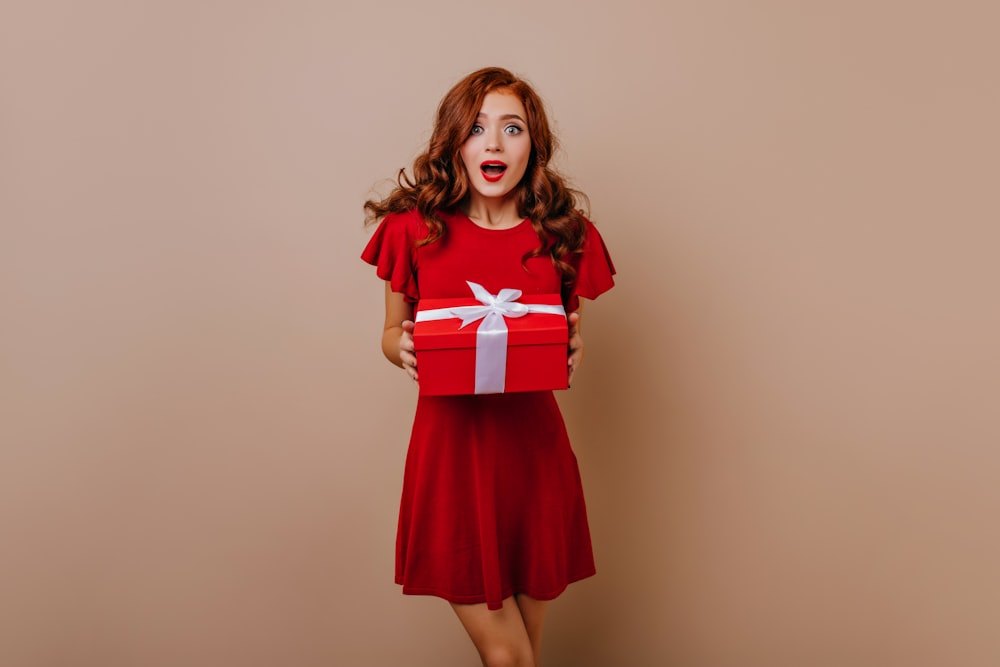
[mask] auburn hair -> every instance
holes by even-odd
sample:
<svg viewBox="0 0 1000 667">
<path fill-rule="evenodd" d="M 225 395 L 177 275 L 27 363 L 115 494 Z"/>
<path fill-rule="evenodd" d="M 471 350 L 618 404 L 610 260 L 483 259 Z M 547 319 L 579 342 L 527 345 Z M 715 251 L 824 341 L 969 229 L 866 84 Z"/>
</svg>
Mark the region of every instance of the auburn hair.
<svg viewBox="0 0 1000 667">
<path fill-rule="evenodd" d="M 564 180 L 549 164 L 558 144 L 551 130 L 541 99 L 528 83 L 505 69 L 493 67 L 475 71 L 458 82 L 440 102 L 428 148 L 414 160 L 411 179 L 403 168 L 398 172 L 395 188 L 382 200 L 371 199 L 365 202 L 366 224 L 373 224 L 389 214 L 416 209 L 428 225 L 429 234 L 416 245 L 436 242 L 446 234 L 446 228 L 436 212 L 453 210 L 466 200 L 470 190 L 469 179 L 460 155 L 461 147 L 469 136 L 487 94 L 494 92 L 510 93 L 518 97 L 525 108 L 527 125 L 532 148 L 524 176 L 512 192 L 516 199 L 518 216 L 529 219 L 541 241 L 540 246 L 524 256 L 523 260 L 548 254 L 565 284 L 571 282 L 576 272 L 566 260 L 570 254 L 581 252 L 586 232 L 586 223 L 582 212 L 577 209 L 578 201 L 587 202 L 584 194 L 569 187 Z"/>
</svg>

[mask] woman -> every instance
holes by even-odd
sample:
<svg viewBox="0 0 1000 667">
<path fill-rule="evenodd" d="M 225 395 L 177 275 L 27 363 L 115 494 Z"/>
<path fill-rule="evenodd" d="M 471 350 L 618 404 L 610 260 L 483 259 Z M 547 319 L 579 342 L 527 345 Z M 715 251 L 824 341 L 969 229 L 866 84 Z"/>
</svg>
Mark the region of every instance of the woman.
<svg viewBox="0 0 1000 667">
<path fill-rule="evenodd" d="M 579 297 L 594 298 L 612 287 L 614 268 L 599 233 L 576 208 L 577 196 L 549 166 L 555 145 L 541 100 L 528 84 L 502 68 L 487 68 L 468 75 L 444 96 L 427 150 L 414 161 L 411 178 L 401 169 L 395 189 L 383 200 L 365 202 L 369 223 L 381 221 L 362 256 L 386 282 L 386 317 L 381 346 L 386 357 L 418 382 L 418 361 L 412 337 L 414 315 L 421 299 L 469 297 L 468 280 L 481 284 L 493 294 L 510 287 L 528 294 L 561 293 L 569 324 L 567 373 L 570 380 L 583 359 Z M 407 594 L 436 595 L 449 601 L 487 665 L 539 666 L 545 606 L 571 583 L 595 573 L 579 471 L 552 391 L 419 397 L 407 456 L 397 538 L 396 580 Z"/>
</svg>

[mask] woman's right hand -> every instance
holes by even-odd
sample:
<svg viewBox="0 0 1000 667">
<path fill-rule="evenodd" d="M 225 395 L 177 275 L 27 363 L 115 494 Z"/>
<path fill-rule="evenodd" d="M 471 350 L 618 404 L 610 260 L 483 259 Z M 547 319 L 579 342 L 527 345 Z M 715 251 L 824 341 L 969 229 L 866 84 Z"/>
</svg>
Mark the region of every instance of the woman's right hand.
<svg viewBox="0 0 1000 667">
<path fill-rule="evenodd" d="M 414 328 L 414 322 L 411 320 L 404 320 L 401 325 L 402 331 L 399 340 L 399 358 L 402 364 L 402 367 L 414 382 L 418 382 L 417 363 L 412 333 Z"/>
<path fill-rule="evenodd" d="M 393 364 L 404 369 L 414 382 L 418 380 L 416 368 L 417 364 L 413 341 L 414 317 L 414 309 L 413 304 L 407 301 L 401 293 L 393 292 L 390 283 L 386 282 L 385 290 L 386 316 L 381 342 L 382 351 L 385 357 Z"/>
</svg>

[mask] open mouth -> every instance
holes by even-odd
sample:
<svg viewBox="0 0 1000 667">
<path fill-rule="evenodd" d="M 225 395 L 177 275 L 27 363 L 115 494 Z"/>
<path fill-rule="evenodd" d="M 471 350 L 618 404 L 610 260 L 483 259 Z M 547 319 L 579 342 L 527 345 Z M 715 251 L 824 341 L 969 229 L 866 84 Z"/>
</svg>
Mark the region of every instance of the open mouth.
<svg viewBox="0 0 1000 667">
<path fill-rule="evenodd" d="M 486 181 L 493 182 L 500 180 L 507 169 L 507 165 L 505 163 L 498 161 L 486 161 L 481 164 L 481 172 Z"/>
</svg>

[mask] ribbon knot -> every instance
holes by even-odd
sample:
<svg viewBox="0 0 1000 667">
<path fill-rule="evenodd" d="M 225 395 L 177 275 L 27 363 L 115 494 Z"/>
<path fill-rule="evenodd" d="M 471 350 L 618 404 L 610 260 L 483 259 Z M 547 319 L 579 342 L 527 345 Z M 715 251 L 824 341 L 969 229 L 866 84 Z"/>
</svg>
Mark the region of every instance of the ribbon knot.
<svg viewBox="0 0 1000 667">
<path fill-rule="evenodd" d="M 492 316 L 518 318 L 528 314 L 529 308 L 524 304 L 516 302 L 522 295 L 521 290 L 508 288 L 502 289 L 497 295 L 493 295 L 481 285 L 470 281 L 466 281 L 472 291 L 474 297 L 483 305 L 457 307 L 450 309 L 454 317 L 461 319 L 460 329 L 481 319 Z"/>
</svg>

